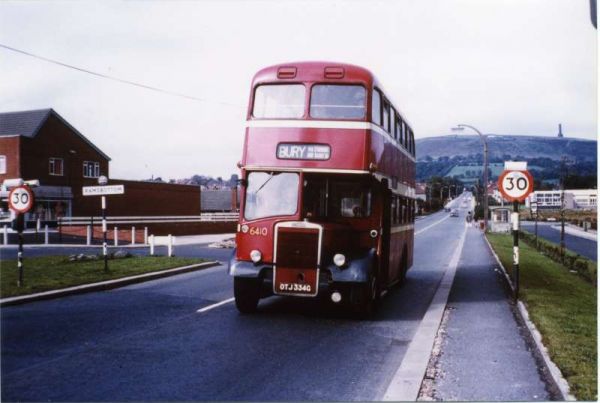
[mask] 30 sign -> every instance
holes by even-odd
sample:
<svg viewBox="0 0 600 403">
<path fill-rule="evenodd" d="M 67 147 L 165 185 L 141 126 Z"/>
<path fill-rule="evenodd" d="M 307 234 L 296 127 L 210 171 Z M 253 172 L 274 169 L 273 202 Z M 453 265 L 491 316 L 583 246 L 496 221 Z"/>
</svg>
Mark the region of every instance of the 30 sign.
<svg viewBox="0 0 600 403">
<path fill-rule="evenodd" d="M 24 186 L 20 186 L 13 189 L 9 194 L 8 200 L 10 209 L 18 213 L 25 213 L 30 210 L 33 206 L 34 202 L 34 194 L 28 187 Z"/>
<path fill-rule="evenodd" d="M 499 178 L 498 183 L 499 189 L 504 198 L 510 201 L 517 201 L 521 202 L 525 200 L 529 194 L 533 191 L 533 177 L 527 170 L 504 170 Z"/>
</svg>

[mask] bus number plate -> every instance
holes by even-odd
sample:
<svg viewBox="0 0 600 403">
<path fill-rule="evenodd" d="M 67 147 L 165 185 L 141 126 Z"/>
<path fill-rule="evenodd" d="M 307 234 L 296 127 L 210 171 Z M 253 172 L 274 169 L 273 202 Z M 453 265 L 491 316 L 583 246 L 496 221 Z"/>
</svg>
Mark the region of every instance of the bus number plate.
<svg viewBox="0 0 600 403">
<path fill-rule="evenodd" d="M 274 293 L 284 295 L 316 296 L 318 292 L 318 270 L 311 269 L 276 268 L 274 275 Z"/>
</svg>

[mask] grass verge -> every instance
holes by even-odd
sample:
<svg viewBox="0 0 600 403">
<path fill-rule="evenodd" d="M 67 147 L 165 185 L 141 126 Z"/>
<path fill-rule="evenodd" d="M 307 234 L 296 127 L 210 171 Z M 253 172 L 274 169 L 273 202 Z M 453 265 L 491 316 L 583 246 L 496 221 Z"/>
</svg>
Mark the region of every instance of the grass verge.
<svg viewBox="0 0 600 403">
<path fill-rule="evenodd" d="M 542 335 L 544 344 L 547 348 L 550 356 L 559 368 L 569 383 L 571 390 L 578 400 L 597 400 L 597 289 L 595 285 L 585 280 L 576 273 L 572 273 L 563 266 L 540 253 L 528 245 L 520 243 L 520 298 L 527 306 L 531 318 Z M 501 234 L 487 234 L 488 238 L 505 268 L 510 272 L 512 268 L 512 236 Z"/>
<path fill-rule="evenodd" d="M 80 285 L 115 279 L 199 263 L 205 260 L 197 258 L 135 256 L 109 260 L 109 272 L 104 271 L 103 260 L 82 261 L 70 262 L 66 256 L 48 256 L 24 259 L 24 284 L 17 288 L 18 272 L 16 260 L 0 260 L 0 298 L 12 297 Z"/>
</svg>

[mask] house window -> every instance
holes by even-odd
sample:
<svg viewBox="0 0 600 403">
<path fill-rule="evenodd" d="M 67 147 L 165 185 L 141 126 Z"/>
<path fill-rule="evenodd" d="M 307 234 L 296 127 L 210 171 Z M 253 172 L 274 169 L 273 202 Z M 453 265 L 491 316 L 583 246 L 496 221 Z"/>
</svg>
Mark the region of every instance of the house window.
<svg viewBox="0 0 600 403">
<path fill-rule="evenodd" d="M 6 174 L 7 170 L 6 161 L 6 156 L 4 155 L 0 155 L 0 174 Z"/>
<path fill-rule="evenodd" d="M 83 176 L 89 178 L 98 178 L 100 175 L 100 166 L 98 162 L 86 161 L 84 161 L 83 166 Z"/>
<path fill-rule="evenodd" d="M 64 162 L 62 158 L 49 158 L 49 174 L 51 175 L 58 176 L 62 176 L 64 172 L 63 170 L 64 164 Z"/>
</svg>

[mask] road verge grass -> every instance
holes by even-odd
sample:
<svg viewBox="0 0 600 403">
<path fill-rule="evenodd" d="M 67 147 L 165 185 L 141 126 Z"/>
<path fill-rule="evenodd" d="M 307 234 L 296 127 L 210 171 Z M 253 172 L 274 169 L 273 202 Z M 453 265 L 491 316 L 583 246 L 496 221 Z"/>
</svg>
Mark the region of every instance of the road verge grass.
<svg viewBox="0 0 600 403">
<path fill-rule="evenodd" d="M 571 391 L 579 400 L 597 400 L 597 287 L 577 274 L 570 272 L 567 268 L 545 256 L 526 244 L 520 243 L 520 298 L 527 306 L 531 319 L 542 335 L 544 345 L 547 347 L 551 359 L 555 362 L 570 385 Z M 512 236 L 503 234 L 487 234 L 488 239 L 507 271 L 511 274 L 512 266 Z"/>
<path fill-rule="evenodd" d="M 23 295 L 109 280 L 147 273 L 204 262 L 206 260 L 197 258 L 134 256 L 109 260 L 109 271 L 105 273 L 103 260 L 71 261 L 65 256 L 47 256 L 24 259 L 24 283 L 21 287 L 17 287 L 18 272 L 16 260 L 0 260 L 0 298 L 4 298 Z"/>
</svg>

